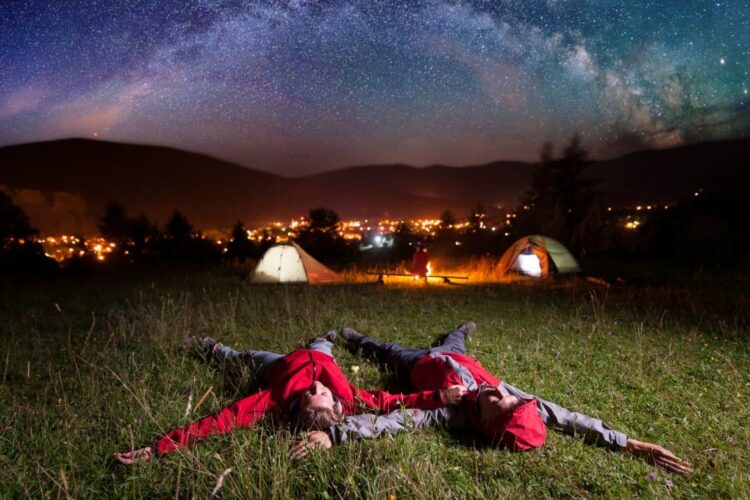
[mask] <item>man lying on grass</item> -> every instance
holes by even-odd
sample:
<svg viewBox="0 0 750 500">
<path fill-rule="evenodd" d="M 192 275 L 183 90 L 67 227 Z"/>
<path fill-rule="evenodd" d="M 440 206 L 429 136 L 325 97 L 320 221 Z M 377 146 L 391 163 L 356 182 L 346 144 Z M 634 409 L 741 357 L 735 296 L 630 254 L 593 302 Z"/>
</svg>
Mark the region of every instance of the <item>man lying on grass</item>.
<svg viewBox="0 0 750 500">
<path fill-rule="evenodd" d="M 365 354 L 392 368 L 400 378 L 410 380 L 412 386 L 418 390 L 438 389 L 455 384 L 464 384 L 469 391 L 459 406 L 431 411 L 408 410 L 395 412 L 376 418 L 371 415 L 352 416 L 324 431 L 311 431 L 306 439 L 296 442 L 293 453 L 296 459 L 305 456 L 310 447 L 328 448 L 353 437 L 374 438 L 433 425 L 476 430 L 487 442 L 517 451 L 529 450 L 541 446 L 546 438 L 546 426 L 566 433 L 580 435 L 585 441 L 644 457 L 649 463 L 672 472 L 686 474 L 692 472 L 691 467 L 668 450 L 657 445 L 627 438 L 625 434 L 612 429 L 600 420 L 567 409 L 523 391 L 494 377 L 475 359 L 466 354 L 465 340 L 476 326 L 472 321 L 445 335 L 440 346 L 429 349 L 408 349 L 393 343 L 382 344 L 349 328 L 344 328 L 342 335 L 353 347 L 361 348 Z"/>
<path fill-rule="evenodd" d="M 171 452 L 214 434 L 226 433 L 235 428 L 251 426 L 258 422 L 268 413 L 286 417 L 293 428 L 309 430 L 326 429 L 341 421 L 345 415 L 368 410 L 391 411 L 403 406 L 425 409 L 441 408 L 447 404 L 457 404 L 466 390 L 463 386 L 448 387 L 406 395 L 389 393 L 384 391 L 366 391 L 350 383 L 333 358 L 332 349 L 336 331 L 330 331 L 325 336 L 314 339 L 306 349 L 297 350 L 285 356 L 275 353 L 249 350 L 240 353 L 207 337 L 200 341 L 201 347 L 224 365 L 244 365 L 257 373 L 266 388 L 240 400 L 214 414 L 172 431 L 144 448 L 113 454 L 120 463 L 131 464 Z"/>
</svg>

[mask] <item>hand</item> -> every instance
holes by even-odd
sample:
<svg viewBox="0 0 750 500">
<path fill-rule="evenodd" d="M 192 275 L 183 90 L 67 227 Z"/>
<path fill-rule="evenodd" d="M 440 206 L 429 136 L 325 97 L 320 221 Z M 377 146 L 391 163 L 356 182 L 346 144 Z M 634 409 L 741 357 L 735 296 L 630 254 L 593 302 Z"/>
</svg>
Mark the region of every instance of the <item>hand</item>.
<svg viewBox="0 0 750 500">
<path fill-rule="evenodd" d="M 440 397 L 442 402 L 447 405 L 456 405 L 460 403 L 464 395 L 468 392 L 465 386 L 461 385 L 454 385 L 440 390 Z"/>
<path fill-rule="evenodd" d="M 330 437 L 326 431 L 312 431 L 296 442 L 292 450 L 292 460 L 299 460 L 306 457 L 311 449 L 329 449 L 333 446 Z"/>
<path fill-rule="evenodd" d="M 686 475 L 692 473 L 693 471 L 689 464 L 683 460 L 677 457 L 670 451 L 662 447 L 655 444 L 629 439 L 627 441 L 627 451 L 632 454 L 644 457 L 649 464 L 663 469 L 672 472 Z"/>
<path fill-rule="evenodd" d="M 154 455 L 153 447 L 147 446 L 146 447 L 122 453 L 115 453 L 113 454 L 116 460 L 121 464 L 130 465 L 140 462 L 144 462 L 150 460 Z"/>
</svg>

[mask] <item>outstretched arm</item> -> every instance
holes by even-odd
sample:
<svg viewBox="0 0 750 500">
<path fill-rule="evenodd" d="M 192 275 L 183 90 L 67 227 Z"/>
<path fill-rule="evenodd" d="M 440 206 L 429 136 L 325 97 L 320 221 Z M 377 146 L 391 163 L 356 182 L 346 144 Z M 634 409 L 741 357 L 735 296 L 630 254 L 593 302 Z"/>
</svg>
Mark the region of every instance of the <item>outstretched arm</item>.
<svg viewBox="0 0 750 500">
<path fill-rule="evenodd" d="M 405 431 L 415 431 L 427 427 L 437 427 L 460 428 L 465 424 L 465 413 L 460 407 L 446 407 L 432 410 L 406 409 L 397 410 L 384 415 L 378 416 L 371 414 L 362 414 L 346 417 L 342 424 L 333 426 L 330 431 L 333 444 L 340 444 L 352 439 L 376 439 L 386 436 L 393 436 Z"/>
<path fill-rule="evenodd" d="M 568 434 L 579 435 L 587 442 L 608 447 L 615 450 L 622 450 L 635 455 L 643 457 L 651 464 L 672 472 L 684 474 L 693 472 L 688 464 L 663 447 L 653 444 L 630 439 L 623 433 L 613 429 L 602 421 L 584 414 L 571 411 L 554 403 L 524 392 L 509 384 L 502 382 L 503 387 L 513 394 L 523 399 L 536 399 L 540 415 L 546 425 L 554 429 Z"/>
<path fill-rule="evenodd" d="M 536 399 L 540 416 L 547 426 L 557 431 L 569 434 L 581 436 L 586 442 L 607 447 L 616 450 L 622 450 L 626 448 L 627 442 L 627 436 L 623 433 L 613 429 L 602 421 L 584 414 L 571 411 L 561 406 L 523 391 L 512 385 L 502 382 L 502 387 L 512 394 L 522 399 L 529 400 Z"/>
<path fill-rule="evenodd" d="M 628 439 L 626 448 L 629 453 L 642 457 L 650 464 L 668 471 L 681 474 L 690 474 L 694 471 L 687 462 L 677 457 L 670 451 L 660 446 L 651 443 L 638 441 L 633 439 Z"/>
<path fill-rule="evenodd" d="M 121 453 L 115 452 L 113 455 L 118 462 L 125 465 L 131 465 L 140 462 L 144 462 L 150 460 L 154 455 L 153 447 L 147 446 L 142 448 Z"/>
<path fill-rule="evenodd" d="M 465 386 L 461 385 L 455 385 L 443 389 L 431 391 L 425 391 L 408 394 L 394 394 L 384 391 L 368 391 L 355 387 L 355 394 L 360 404 L 367 408 L 379 410 L 385 412 L 390 412 L 403 407 L 427 410 L 441 408 L 448 405 L 458 405 L 467 391 Z"/>
<path fill-rule="evenodd" d="M 327 432 L 317 431 L 308 433 L 301 439 L 296 442 L 292 452 L 292 458 L 297 459 L 305 457 L 311 449 L 318 448 L 326 449 L 353 439 L 376 439 L 386 436 L 394 436 L 402 432 L 414 431 L 422 428 L 436 426 L 454 428 L 462 428 L 465 423 L 465 413 L 460 407 L 446 407 L 433 410 L 405 409 L 394 411 L 384 415 L 364 414 L 354 415 L 346 417 L 342 423 L 333 426 Z"/>
<path fill-rule="evenodd" d="M 257 423 L 272 406 L 269 391 L 265 390 L 242 399 L 212 415 L 206 417 L 180 428 L 175 429 L 158 439 L 153 445 L 126 452 L 113 454 L 120 463 L 128 465 L 148 460 L 155 456 L 175 451 L 176 449 L 188 446 L 195 441 L 216 434 L 226 433 L 237 427 L 246 427 Z"/>
</svg>

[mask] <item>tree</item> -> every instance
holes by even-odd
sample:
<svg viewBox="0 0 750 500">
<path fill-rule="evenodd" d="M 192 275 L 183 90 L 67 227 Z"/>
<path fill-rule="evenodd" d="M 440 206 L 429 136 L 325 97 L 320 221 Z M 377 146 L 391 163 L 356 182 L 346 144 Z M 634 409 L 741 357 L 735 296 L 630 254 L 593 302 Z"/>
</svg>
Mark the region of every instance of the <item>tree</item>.
<svg viewBox="0 0 750 500">
<path fill-rule="evenodd" d="M 338 232 L 339 215 L 333 210 L 323 207 L 319 207 L 309 210 L 309 223 L 308 227 L 301 231 L 297 238 L 297 242 L 316 259 L 328 264 L 335 261 L 339 261 L 345 258 L 347 253 L 347 245 L 345 241 Z"/>
<path fill-rule="evenodd" d="M 465 245 L 462 251 L 474 255 L 483 255 L 489 252 L 490 244 L 490 234 L 487 230 L 486 219 L 487 221 L 487 212 L 481 200 L 469 213 L 468 221 L 469 225 L 465 235 Z"/>
<path fill-rule="evenodd" d="M 315 231 L 320 231 L 330 233 L 336 232 L 338 223 L 340 222 L 340 217 L 335 211 L 324 207 L 319 207 L 309 210 L 309 229 Z"/>
<path fill-rule="evenodd" d="M 206 248 L 214 246 L 208 241 L 194 237 L 194 228 L 185 215 L 178 210 L 174 210 L 168 219 L 165 228 L 164 240 L 161 245 L 163 255 L 168 259 L 179 261 L 182 260 L 201 260 L 209 253 Z"/>
<path fill-rule="evenodd" d="M 10 196 L 0 190 L 0 274 L 42 274 L 51 273 L 58 269 L 55 261 L 46 257 L 42 245 L 35 241 L 30 240 L 39 232 L 32 227 L 28 218 L 21 208 L 14 204 Z"/>
<path fill-rule="evenodd" d="M 393 255 L 398 260 L 406 260 L 411 259 L 412 255 L 416 248 L 416 246 L 411 243 L 416 243 L 415 239 L 415 235 L 407 222 L 400 222 L 397 226 L 394 235 Z"/>
<path fill-rule="evenodd" d="M 452 232 L 457 222 L 455 213 L 449 210 L 445 210 L 440 216 L 441 223 L 440 224 L 440 231 Z"/>
<path fill-rule="evenodd" d="M 8 242 L 11 238 L 16 240 L 23 239 L 27 239 L 37 235 L 38 231 L 32 227 L 28 218 L 21 208 L 14 204 L 11 198 L 7 193 L 0 191 L 0 243 L 4 244 Z"/>
<path fill-rule="evenodd" d="M 596 192 L 594 188 L 598 180 L 583 177 L 585 170 L 591 163 L 588 157 L 588 152 L 583 148 L 580 136 L 576 134 L 571 137 L 559 158 L 555 159 L 553 145 L 547 142 L 542 148 L 540 162 L 531 174 L 530 189 L 521 200 L 526 210 L 519 210 L 523 217 L 516 223 L 528 232 L 541 232 L 557 238 L 566 244 L 581 243 L 589 238 L 574 238 L 575 233 L 580 233 L 579 226 L 585 219 L 589 223 L 595 219 L 588 214 L 594 204 Z M 585 233 L 590 234 L 594 228 L 587 227 Z"/>
<path fill-rule="evenodd" d="M 167 238 L 177 243 L 184 243 L 190 240 L 193 236 L 194 228 L 185 215 L 182 214 L 179 210 L 175 210 L 168 220 L 165 229 L 165 233 Z"/>
<path fill-rule="evenodd" d="M 132 248 L 134 254 L 141 255 L 147 252 L 148 247 L 154 243 L 159 238 L 159 231 L 156 225 L 147 218 L 146 214 L 142 214 L 128 221 L 128 231 L 129 238 Z"/>
<path fill-rule="evenodd" d="M 487 215 L 487 211 L 481 201 L 478 201 L 477 204 L 471 211 L 468 218 L 469 226 L 470 230 L 475 233 L 485 228 L 485 220 Z"/>
<path fill-rule="evenodd" d="M 108 204 L 102 217 L 99 224 L 99 229 L 102 236 L 117 243 L 120 247 L 127 243 L 129 237 L 130 221 L 127 215 L 124 205 L 116 202 Z"/>
<path fill-rule="evenodd" d="M 247 231 L 242 222 L 238 221 L 233 227 L 230 242 L 228 246 L 228 257 L 236 259 L 244 259 L 257 256 L 255 246 L 249 238 Z"/>
<path fill-rule="evenodd" d="M 458 231 L 456 227 L 458 222 L 455 213 L 450 210 L 444 210 L 440 216 L 440 224 L 436 232 L 436 236 L 433 241 L 431 252 L 434 255 L 453 256 L 458 253 L 459 248 L 455 243 L 457 239 Z"/>
</svg>

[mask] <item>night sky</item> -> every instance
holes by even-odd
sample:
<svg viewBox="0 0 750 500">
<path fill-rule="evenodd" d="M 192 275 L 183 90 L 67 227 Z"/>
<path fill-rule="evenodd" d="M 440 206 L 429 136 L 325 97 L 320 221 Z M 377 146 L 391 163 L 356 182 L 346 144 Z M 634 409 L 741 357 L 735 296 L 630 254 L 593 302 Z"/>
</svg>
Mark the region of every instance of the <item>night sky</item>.
<svg viewBox="0 0 750 500">
<path fill-rule="evenodd" d="M 196 151 L 282 174 L 299 175 L 347 165 L 402 162 L 412 164 L 475 164 L 500 159 L 537 159 L 543 141 L 561 143 L 577 130 L 595 157 L 608 157 L 639 149 L 750 135 L 750 1 L 637 0 L 356 1 L 215 1 L 3 0 L 0 4 L 0 145 L 76 136 L 165 145 Z"/>
</svg>

